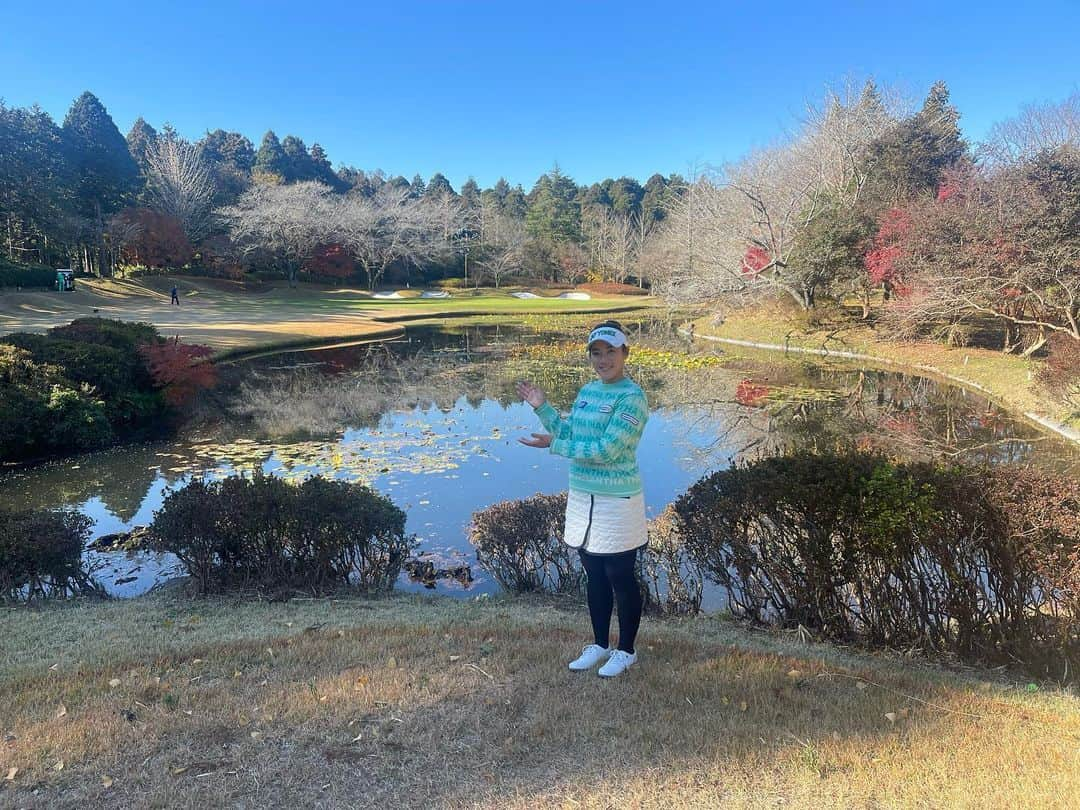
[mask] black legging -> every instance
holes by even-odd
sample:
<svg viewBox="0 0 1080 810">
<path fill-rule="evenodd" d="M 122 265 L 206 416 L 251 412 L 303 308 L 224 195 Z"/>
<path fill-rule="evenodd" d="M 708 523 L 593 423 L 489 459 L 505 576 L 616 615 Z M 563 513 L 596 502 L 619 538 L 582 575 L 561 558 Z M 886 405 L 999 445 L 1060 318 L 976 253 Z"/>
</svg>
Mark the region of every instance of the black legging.
<svg viewBox="0 0 1080 810">
<path fill-rule="evenodd" d="M 618 607 L 619 633 L 618 649 L 634 654 L 634 644 L 639 627 L 642 609 L 642 597 L 635 574 L 637 549 L 610 555 L 596 555 L 578 550 L 587 578 L 587 598 L 596 645 L 608 648 L 612 611 L 616 602 Z"/>
</svg>

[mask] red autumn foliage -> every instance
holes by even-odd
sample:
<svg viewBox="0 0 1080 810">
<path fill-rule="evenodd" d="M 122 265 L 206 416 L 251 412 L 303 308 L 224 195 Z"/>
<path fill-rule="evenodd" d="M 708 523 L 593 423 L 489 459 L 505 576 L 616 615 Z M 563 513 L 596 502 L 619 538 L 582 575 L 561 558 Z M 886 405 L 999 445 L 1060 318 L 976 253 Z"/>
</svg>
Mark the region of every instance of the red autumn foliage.
<svg viewBox="0 0 1080 810">
<path fill-rule="evenodd" d="M 902 294 L 905 288 L 900 279 L 895 263 L 903 254 L 901 243 L 911 230 L 912 224 L 910 215 L 902 208 L 893 208 L 886 211 L 879 220 L 879 229 L 873 240 L 871 249 L 864 255 L 864 266 L 873 285 L 886 285 Z"/>
<path fill-rule="evenodd" d="M 959 186 L 953 182 L 947 181 L 938 188 L 937 195 L 937 201 L 942 202 L 946 201 L 955 196 L 959 191 Z"/>
<path fill-rule="evenodd" d="M 751 407 L 761 406 L 771 391 L 768 386 L 756 383 L 750 379 L 744 379 L 738 384 L 735 394 L 735 398 L 736 402 L 744 406 Z"/>
<path fill-rule="evenodd" d="M 182 343 L 177 338 L 160 343 L 141 345 L 139 350 L 155 385 L 163 390 L 166 401 L 175 406 L 182 406 L 189 402 L 198 391 L 213 387 L 217 380 L 216 367 L 207 359 L 214 352 L 211 348 L 203 345 Z"/>
<path fill-rule="evenodd" d="M 343 245 L 337 244 L 327 244 L 316 249 L 311 257 L 304 262 L 303 270 L 311 275 L 341 279 L 350 278 L 356 270 L 355 262 Z"/>
<path fill-rule="evenodd" d="M 182 267 L 191 261 L 195 252 L 178 219 L 144 208 L 124 209 L 118 216 L 121 221 L 138 226 L 138 233 L 123 247 L 121 254 L 124 262 L 149 267 Z"/>
<path fill-rule="evenodd" d="M 763 248 L 759 246 L 750 246 L 744 255 L 741 265 L 741 270 L 743 274 L 750 275 L 757 275 L 763 271 L 771 262 L 771 258 L 768 252 Z"/>
</svg>

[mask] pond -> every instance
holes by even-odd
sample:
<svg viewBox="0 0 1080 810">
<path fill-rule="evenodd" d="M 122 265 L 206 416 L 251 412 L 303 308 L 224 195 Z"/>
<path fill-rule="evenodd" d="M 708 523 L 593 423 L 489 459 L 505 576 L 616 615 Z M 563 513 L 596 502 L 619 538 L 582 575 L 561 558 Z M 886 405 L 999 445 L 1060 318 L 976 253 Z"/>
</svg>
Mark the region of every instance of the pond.
<svg viewBox="0 0 1080 810">
<path fill-rule="evenodd" d="M 0 480 L 0 505 L 15 508 L 73 507 L 93 518 L 92 539 L 149 525 L 166 492 L 198 477 L 216 478 L 257 469 L 295 481 L 314 474 L 368 484 L 389 497 L 407 513 L 407 530 L 418 537 L 417 558 L 459 575 L 421 583 L 403 574 L 400 588 L 473 596 L 499 587 L 473 564 L 470 580 L 460 572 L 475 561 L 466 533 L 473 512 L 497 502 L 566 489 L 567 461 L 519 444 L 515 439 L 541 427 L 530 409 L 513 395 L 513 382 L 526 376 L 544 387 L 557 407 L 569 404 L 578 386 L 591 377 L 581 347 L 587 321 L 546 317 L 523 323 L 446 327 L 412 326 L 403 340 L 275 355 L 226 366 L 221 390 L 200 406 L 201 421 L 178 440 L 128 446 L 7 473 Z M 639 449 L 648 515 L 653 518 L 700 476 L 763 452 L 799 448 L 878 447 L 906 457 L 942 457 L 995 462 L 1025 460 L 1075 475 L 1080 461 L 1071 447 L 1011 418 L 986 399 L 953 386 L 902 374 L 763 356 L 729 356 L 714 346 L 690 346 L 664 323 L 635 322 L 634 348 L 627 371 L 646 388 L 653 409 Z M 166 554 L 87 551 L 95 576 L 116 596 L 134 596 L 177 574 L 177 562 Z"/>
</svg>

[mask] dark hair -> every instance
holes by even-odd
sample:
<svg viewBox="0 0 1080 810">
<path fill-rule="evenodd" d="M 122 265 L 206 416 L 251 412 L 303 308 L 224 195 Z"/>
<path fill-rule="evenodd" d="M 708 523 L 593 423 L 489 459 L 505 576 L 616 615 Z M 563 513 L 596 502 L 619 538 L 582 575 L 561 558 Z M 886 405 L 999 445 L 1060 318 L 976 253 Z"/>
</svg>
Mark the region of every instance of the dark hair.
<svg viewBox="0 0 1080 810">
<path fill-rule="evenodd" d="M 606 320 L 594 326 L 590 329 L 590 332 L 598 328 L 605 327 L 614 328 L 625 334 L 627 334 L 626 330 L 620 322 L 612 319 L 613 320 Z"/>
</svg>

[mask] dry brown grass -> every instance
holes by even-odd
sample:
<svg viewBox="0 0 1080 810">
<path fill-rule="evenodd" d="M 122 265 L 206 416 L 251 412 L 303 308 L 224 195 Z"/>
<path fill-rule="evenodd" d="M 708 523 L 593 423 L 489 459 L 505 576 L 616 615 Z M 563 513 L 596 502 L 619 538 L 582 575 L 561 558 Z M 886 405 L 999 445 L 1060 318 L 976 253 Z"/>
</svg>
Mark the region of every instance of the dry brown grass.
<svg viewBox="0 0 1080 810">
<path fill-rule="evenodd" d="M 297 601 L 281 604 L 223 599 L 194 602 L 161 593 L 132 601 L 3 611 L 0 623 L 0 807 L 592 807 L 963 807 L 1065 807 L 1080 791 L 1080 704 L 1075 697 L 1046 690 L 1031 694 L 997 681 L 965 678 L 886 658 L 858 657 L 824 645 L 797 647 L 776 636 L 748 632 L 721 620 L 645 623 L 639 666 L 615 682 L 566 671 L 564 662 L 584 636 L 584 608 L 525 599 L 466 602 L 401 596 L 385 600 Z"/>
</svg>

